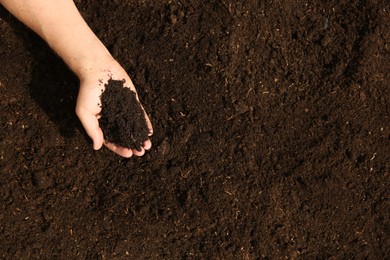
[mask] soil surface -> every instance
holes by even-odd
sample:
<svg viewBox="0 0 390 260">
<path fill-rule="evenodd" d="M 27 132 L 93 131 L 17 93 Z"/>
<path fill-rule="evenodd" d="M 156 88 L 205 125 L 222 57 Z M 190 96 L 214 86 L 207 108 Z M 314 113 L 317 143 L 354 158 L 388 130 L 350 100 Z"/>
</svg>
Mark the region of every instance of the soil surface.
<svg viewBox="0 0 390 260">
<path fill-rule="evenodd" d="M 154 126 L 153 148 L 141 158 L 123 159 L 106 149 L 95 152 L 74 112 L 79 81 L 41 39 L 0 7 L 0 258 L 87 259 L 232 259 L 287 258 L 382 259 L 390 257 L 390 157 L 389 2 L 384 0 L 299 1 L 279 0 L 270 1 L 202 0 L 175 1 L 131 0 L 76 0 L 76 4 L 91 27 L 127 71 L 134 82 L 143 105 Z"/>
<path fill-rule="evenodd" d="M 126 80 L 117 80 L 109 79 L 107 83 L 104 86 L 104 90 L 101 96 L 101 111 L 99 120 L 99 124 L 104 134 L 105 141 L 110 142 L 123 147 L 133 149 L 140 151 L 143 144 L 148 138 L 149 131 L 145 117 L 145 114 L 140 104 L 137 99 L 135 92 L 124 86 Z"/>
</svg>

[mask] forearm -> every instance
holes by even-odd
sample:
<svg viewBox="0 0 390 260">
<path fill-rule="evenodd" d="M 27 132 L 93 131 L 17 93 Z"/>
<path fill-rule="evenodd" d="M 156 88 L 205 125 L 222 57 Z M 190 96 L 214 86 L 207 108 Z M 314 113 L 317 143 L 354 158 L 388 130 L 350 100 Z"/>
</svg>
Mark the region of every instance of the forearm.
<svg viewBox="0 0 390 260">
<path fill-rule="evenodd" d="M 93 68 L 94 64 L 100 61 L 111 58 L 111 56 L 105 47 L 95 35 L 81 16 L 72 0 L 0 0 L 0 3 L 4 5 L 9 11 L 44 39 L 49 45 L 79 77 L 83 77 L 84 71 Z"/>
</svg>

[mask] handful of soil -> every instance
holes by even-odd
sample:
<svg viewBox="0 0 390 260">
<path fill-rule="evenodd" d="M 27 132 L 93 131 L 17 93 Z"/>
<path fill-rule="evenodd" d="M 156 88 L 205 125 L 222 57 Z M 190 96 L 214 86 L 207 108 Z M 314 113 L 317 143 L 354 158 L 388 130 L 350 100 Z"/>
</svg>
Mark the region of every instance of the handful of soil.
<svg viewBox="0 0 390 260">
<path fill-rule="evenodd" d="M 143 110 L 139 102 L 136 97 L 136 93 L 129 88 L 124 86 L 125 80 L 117 80 L 109 79 L 101 96 L 101 109 L 99 124 L 103 132 L 105 140 L 107 141 L 123 147 L 140 151 L 144 141 L 148 140 L 148 135 L 149 131 Z"/>
</svg>

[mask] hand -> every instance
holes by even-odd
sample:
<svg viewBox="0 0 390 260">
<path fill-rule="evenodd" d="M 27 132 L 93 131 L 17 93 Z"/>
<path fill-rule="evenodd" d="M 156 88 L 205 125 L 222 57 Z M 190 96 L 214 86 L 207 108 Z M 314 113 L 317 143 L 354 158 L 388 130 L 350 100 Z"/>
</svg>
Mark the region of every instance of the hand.
<svg viewBox="0 0 390 260">
<path fill-rule="evenodd" d="M 151 149 L 151 142 L 149 139 L 145 141 L 141 150 L 139 151 L 118 146 L 112 143 L 105 142 L 103 133 L 99 125 L 98 119 L 101 110 L 100 103 L 100 96 L 104 90 L 104 86 L 110 78 L 117 80 L 121 80 L 125 79 L 125 86 L 136 92 L 135 88 L 131 80 L 123 68 L 113 59 L 109 61 L 85 70 L 80 78 L 80 86 L 76 109 L 76 113 L 87 133 L 93 141 L 93 147 L 96 151 L 101 148 L 103 144 L 112 151 L 123 157 L 129 158 L 133 155 L 140 156 L 144 155 L 145 151 Z M 145 116 L 149 129 L 150 135 L 152 135 L 153 131 L 151 123 L 146 113 Z"/>
<path fill-rule="evenodd" d="M 44 39 L 49 45 L 79 77 L 81 82 L 80 86 L 79 95 L 76 107 L 76 112 L 80 119 L 87 133 L 93 139 L 93 146 L 96 150 L 101 148 L 103 144 L 116 153 L 124 157 L 130 157 L 133 155 L 142 156 L 151 146 L 150 140 L 145 141 L 141 151 L 128 149 L 104 142 L 103 132 L 99 126 L 98 117 L 101 109 L 99 105 L 101 92 L 110 77 L 114 79 L 121 80 L 125 79 L 127 87 L 136 92 L 133 84 L 125 71 L 112 57 L 106 48 L 89 27 L 78 11 L 76 6 L 72 0 L 60 1 L 48 1 L 44 0 L 24 1 L 0 0 L 0 3 L 4 6 L 19 19 Z M 145 117 L 149 126 L 150 133 L 152 133 L 152 127 L 148 117 L 145 112 Z M 99 87 L 99 80 L 103 82 Z"/>
</svg>

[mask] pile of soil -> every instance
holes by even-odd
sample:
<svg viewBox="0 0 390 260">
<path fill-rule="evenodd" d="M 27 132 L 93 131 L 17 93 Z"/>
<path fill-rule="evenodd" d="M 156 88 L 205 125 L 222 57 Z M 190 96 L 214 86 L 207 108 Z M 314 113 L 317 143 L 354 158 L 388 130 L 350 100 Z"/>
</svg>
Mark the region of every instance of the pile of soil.
<svg viewBox="0 0 390 260">
<path fill-rule="evenodd" d="M 136 93 L 129 88 L 124 86 L 125 82 L 124 80 L 117 80 L 109 79 L 108 81 L 104 86 L 104 90 L 101 96 L 101 111 L 99 120 L 99 124 L 103 132 L 105 141 L 113 143 L 119 146 L 140 151 L 143 144 L 148 138 L 149 131 L 145 117 L 145 114 L 136 96 Z"/>
<path fill-rule="evenodd" d="M 390 211 L 389 196 L 390 176 L 389 59 L 390 19 L 388 2 L 384 0 L 298 1 L 189 0 L 185 1 L 122 0 L 118 1 L 76 0 L 76 4 L 93 30 L 128 72 L 153 123 L 152 149 L 140 158 L 124 159 L 105 149 L 93 151 L 92 146 L 74 112 L 79 81 L 44 42 L 0 7 L 0 258 L 83 258 L 114 259 L 131 258 L 202 259 L 359 258 L 383 259 L 390 257 Z"/>
</svg>

